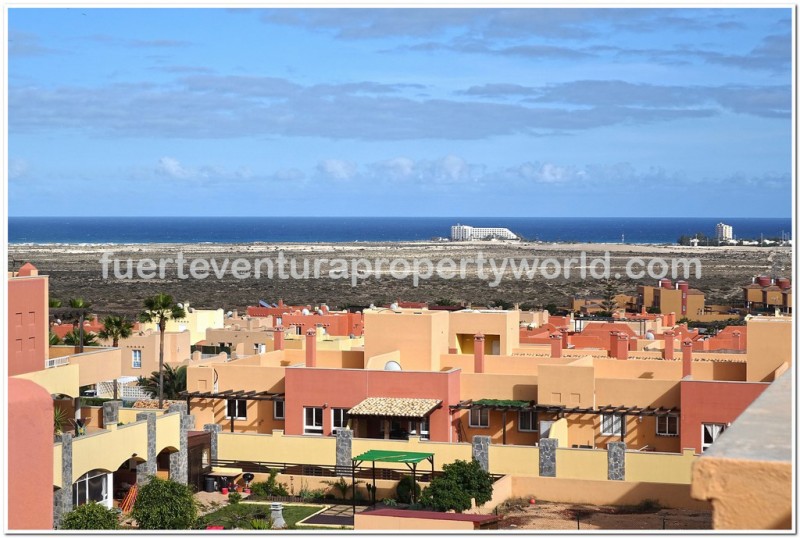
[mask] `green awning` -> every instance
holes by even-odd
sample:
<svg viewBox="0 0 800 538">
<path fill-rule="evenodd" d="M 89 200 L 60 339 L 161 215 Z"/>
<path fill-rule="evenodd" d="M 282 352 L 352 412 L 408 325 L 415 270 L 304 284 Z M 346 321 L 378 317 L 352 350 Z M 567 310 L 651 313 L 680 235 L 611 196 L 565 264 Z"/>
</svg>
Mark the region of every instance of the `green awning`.
<svg viewBox="0 0 800 538">
<path fill-rule="evenodd" d="M 418 463 L 434 456 L 433 453 L 412 452 L 402 451 L 376 450 L 370 450 L 360 455 L 352 458 L 355 461 L 391 462 L 404 463 Z"/>
</svg>

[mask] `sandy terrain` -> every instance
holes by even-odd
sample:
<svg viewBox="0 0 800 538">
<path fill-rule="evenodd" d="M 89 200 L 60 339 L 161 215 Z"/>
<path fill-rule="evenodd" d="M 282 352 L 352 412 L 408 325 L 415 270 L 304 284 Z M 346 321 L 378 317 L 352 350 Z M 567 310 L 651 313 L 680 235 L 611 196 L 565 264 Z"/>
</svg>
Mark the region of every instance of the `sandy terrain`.
<svg viewBox="0 0 800 538">
<path fill-rule="evenodd" d="M 573 294 L 599 294 L 604 283 L 590 278 L 583 280 L 575 273 L 580 264 L 574 263 L 570 278 L 545 279 L 540 272 L 532 278 L 512 279 L 510 269 L 505 270 L 507 277 L 495 288 L 479 278 L 474 262 L 466 266 L 466 278 L 421 280 L 417 287 L 413 286 L 410 270 L 406 279 L 391 278 L 388 273 L 388 259 L 403 258 L 410 263 L 427 257 L 435 264 L 444 258 L 453 258 L 457 264 L 464 258 L 475 259 L 480 253 L 485 259 L 494 258 L 498 267 L 503 259 L 556 258 L 560 263 L 585 251 L 589 260 L 608 251 L 612 275 L 622 272 L 629 259 L 640 256 L 646 261 L 655 256 L 667 259 L 693 257 L 702 262 L 702 278 L 689 280 L 693 286 L 707 292 L 707 302 L 727 304 L 741 300 L 741 286 L 749 282 L 753 275 L 765 272 L 779 276 L 791 276 L 790 248 L 728 247 L 687 247 L 664 245 L 579 244 L 478 242 L 460 243 L 413 242 L 409 243 L 285 244 L 252 243 L 243 244 L 9 245 L 9 268 L 29 261 L 50 277 L 50 296 L 63 299 L 82 297 L 92 302 L 97 313 L 137 313 L 144 298 L 163 291 L 199 308 L 241 309 L 262 299 L 275 303 L 280 297 L 290 304 L 307 304 L 325 302 L 331 307 L 362 306 L 387 303 L 396 299 L 411 301 L 434 301 L 443 299 L 484 304 L 499 300 L 531 307 L 553 303 L 564 306 Z M 320 278 L 296 279 L 266 278 L 235 279 L 228 270 L 221 280 L 213 274 L 204 280 L 179 279 L 175 264 L 166 265 L 165 279 L 144 280 L 134 273 L 132 279 L 115 279 L 111 264 L 109 278 L 103 279 L 100 260 L 104 252 L 121 262 L 122 271 L 130 258 L 134 268 L 141 258 L 174 258 L 181 252 L 188 265 L 195 258 L 213 258 L 220 264 L 242 257 L 254 264 L 256 259 L 276 260 L 280 251 L 287 258 L 295 258 L 299 272 L 307 260 L 312 273 L 314 260 L 340 258 L 349 263 L 361 257 L 372 261 L 386 257 L 380 279 L 366 278 L 353 288 L 349 279 L 331 279 L 327 274 L 332 265 L 322 265 Z M 634 293 L 637 281 L 623 277 L 619 282 L 621 292 Z M 487 261 L 486 277 L 492 275 Z"/>
<path fill-rule="evenodd" d="M 580 520 L 580 530 L 653 530 L 660 531 L 664 529 L 668 531 L 681 530 L 711 530 L 711 512 L 679 509 L 656 509 L 647 513 L 631 513 L 623 508 L 543 502 L 539 502 L 535 505 L 513 508 L 506 513 L 499 526 L 505 530 L 555 530 L 578 531 L 578 515 Z"/>
</svg>

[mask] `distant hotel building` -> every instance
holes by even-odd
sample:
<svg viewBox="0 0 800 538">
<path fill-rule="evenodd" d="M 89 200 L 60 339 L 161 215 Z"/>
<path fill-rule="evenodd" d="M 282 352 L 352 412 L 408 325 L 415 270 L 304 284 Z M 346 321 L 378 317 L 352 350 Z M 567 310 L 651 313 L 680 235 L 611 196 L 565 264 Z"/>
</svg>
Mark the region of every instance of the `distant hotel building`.
<svg viewBox="0 0 800 538">
<path fill-rule="evenodd" d="M 733 226 L 722 223 L 718 223 L 716 226 L 716 237 L 718 241 L 727 241 L 733 239 Z"/>
<path fill-rule="evenodd" d="M 493 238 L 515 240 L 520 238 L 507 228 L 481 228 L 457 224 L 451 227 L 451 240 L 458 241 L 489 239 Z"/>
</svg>

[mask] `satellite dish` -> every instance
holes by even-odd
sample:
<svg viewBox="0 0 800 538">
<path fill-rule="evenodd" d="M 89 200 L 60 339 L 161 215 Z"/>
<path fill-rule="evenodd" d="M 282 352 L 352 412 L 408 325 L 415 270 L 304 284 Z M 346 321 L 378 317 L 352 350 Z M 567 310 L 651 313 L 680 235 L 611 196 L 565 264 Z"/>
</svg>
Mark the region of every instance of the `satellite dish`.
<svg viewBox="0 0 800 538">
<path fill-rule="evenodd" d="M 56 319 L 55 322 L 57 325 L 61 325 L 62 323 L 61 319 Z"/>
<path fill-rule="evenodd" d="M 374 303 L 370 303 L 369 308 L 370 309 L 375 309 L 375 307 Z"/>
<path fill-rule="evenodd" d="M 183 309 L 183 304 L 181 303 L 177 303 L 177 307 L 181 309 Z"/>
<path fill-rule="evenodd" d="M 395 303 L 391 303 L 390 308 L 391 310 L 396 311 L 398 310 L 399 306 L 396 302 Z"/>
<path fill-rule="evenodd" d="M 233 317 L 233 313 L 232 311 L 228 311 L 226 314 L 227 317 L 229 318 Z"/>
<path fill-rule="evenodd" d="M 306 316 L 310 314 L 309 310 L 307 308 L 303 308 L 301 314 L 302 312 L 302 315 Z"/>
<path fill-rule="evenodd" d="M 401 365 L 398 362 L 394 361 L 389 361 L 385 364 L 384 369 L 386 371 L 402 371 Z"/>
</svg>

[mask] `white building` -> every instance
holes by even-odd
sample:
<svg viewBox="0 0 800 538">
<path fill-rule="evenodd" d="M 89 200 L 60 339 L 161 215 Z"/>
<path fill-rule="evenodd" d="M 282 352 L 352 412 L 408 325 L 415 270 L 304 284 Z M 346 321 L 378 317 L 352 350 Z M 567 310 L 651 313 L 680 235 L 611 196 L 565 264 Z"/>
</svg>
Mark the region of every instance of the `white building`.
<svg viewBox="0 0 800 538">
<path fill-rule="evenodd" d="M 465 241 L 472 240 L 493 239 L 491 238 L 515 240 L 520 238 L 507 228 L 481 228 L 458 224 L 451 227 L 451 240 L 456 241 Z"/>
<path fill-rule="evenodd" d="M 733 239 L 733 230 L 732 226 L 722 223 L 718 223 L 716 226 L 716 237 L 718 241 L 728 241 Z"/>
</svg>

